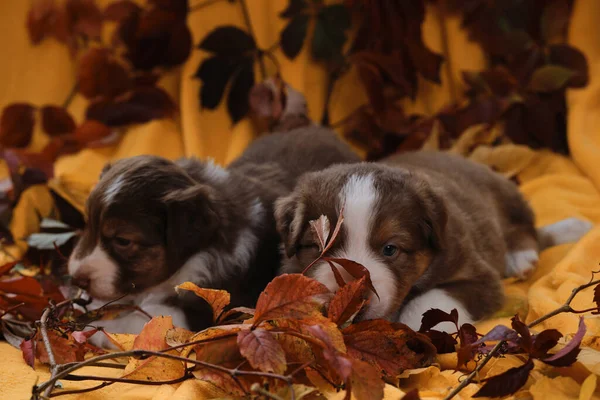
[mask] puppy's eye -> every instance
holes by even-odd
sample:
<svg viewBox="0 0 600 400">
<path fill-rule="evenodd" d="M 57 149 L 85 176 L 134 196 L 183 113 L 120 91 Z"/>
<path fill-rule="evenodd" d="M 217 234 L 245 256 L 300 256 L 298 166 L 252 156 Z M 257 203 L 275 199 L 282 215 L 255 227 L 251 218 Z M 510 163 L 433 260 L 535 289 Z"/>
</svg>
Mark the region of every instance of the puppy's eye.
<svg viewBox="0 0 600 400">
<path fill-rule="evenodd" d="M 117 236 L 113 238 L 113 243 L 119 247 L 125 248 L 130 246 L 132 243 L 132 241 L 123 237 L 122 237 Z"/>
<path fill-rule="evenodd" d="M 399 250 L 397 246 L 391 244 L 385 245 L 382 250 L 382 252 L 383 256 L 387 257 L 391 257 L 395 256 L 398 252 Z"/>
</svg>

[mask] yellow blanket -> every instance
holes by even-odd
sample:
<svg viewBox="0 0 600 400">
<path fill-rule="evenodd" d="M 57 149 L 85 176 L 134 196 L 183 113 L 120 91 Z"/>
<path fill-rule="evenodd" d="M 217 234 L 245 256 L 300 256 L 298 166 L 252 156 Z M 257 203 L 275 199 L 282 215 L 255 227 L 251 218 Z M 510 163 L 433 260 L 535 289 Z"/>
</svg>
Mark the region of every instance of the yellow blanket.
<svg viewBox="0 0 600 400">
<path fill-rule="evenodd" d="M 600 98 L 600 3 L 596 0 L 577 0 L 570 28 L 570 41 L 586 53 L 590 67 L 590 83 L 588 87 L 568 94 L 570 159 L 543 151 L 536 152 L 524 147 L 509 145 L 494 148 L 480 146 L 466 156 L 490 165 L 505 175 L 518 178 L 523 192 L 534 208 L 538 223 L 542 225 L 573 216 L 600 222 Z M 238 155 L 255 135 L 249 122 L 245 121 L 231 129 L 224 108 L 211 112 L 198 112 L 198 81 L 190 79 L 203 54 L 196 50 L 183 67 L 164 78 L 160 83 L 179 101 L 180 117 L 177 121 L 156 121 L 130 129 L 120 143 L 112 148 L 88 150 L 60 159 L 56 165 L 56 178 L 50 186 L 80 207 L 106 161 L 144 153 L 158 154 L 172 159 L 184 155 L 214 158 L 224 165 Z M 0 107 L 16 101 L 28 101 L 38 105 L 63 103 L 73 83 L 72 65 L 65 48 L 49 39 L 34 49 L 28 44 L 24 23 L 29 1 L 3 1 L 0 7 L 0 44 L 5 56 L 0 66 Z M 525 313 L 529 322 L 562 304 L 573 288 L 588 281 L 600 262 L 600 228 L 596 228 L 578 243 L 555 247 L 543 252 L 537 272 L 526 282 L 506 281 L 507 306 L 496 318 L 479 324 L 479 331 L 484 332 L 498 323 L 506 323 L 515 312 Z M 563 369 L 537 367 L 519 398 L 542 398 L 589 399 L 596 386 L 589 373 L 600 374 L 600 317 L 585 315 L 588 335 L 584 342 L 587 346 L 575 367 Z M 203 399 L 219 394 L 208 384 L 189 381 L 179 385 L 143 386 L 116 384 L 95 392 L 64 398 L 107 399 Z M 40 365 L 33 370 L 24 364 L 19 351 L 0 342 L 0 399 L 28 399 L 33 383 L 47 380 L 49 373 Z M 279 56 L 282 75 L 293 87 L 306 94 L 312 119 L 318 120 L 325 93 L 325 71 L 310 61 L 304 50 L 294 62 Z M 402 382 L 404 388 L 419 386 L 423 398 L 443 398 L 449 387 L 456 384 L 460 375 L 449 370 L 455 363 L 454 354 L 438 358 L 442 371 L 436 367 L 408 373 Z M 45 188 L 35 187 L 23 194 L 11 228 L 17 237 L 24 237 L 38 229 L 36 214 L 49 215 L 52 201 Z M 275 16 L 288 3 L 283 0 L 253 0 L 248 2 L 259 45 L 266 46 L 274 41 L 284 22 Z M 242 25 L 242 14 L 228 2 L 218 2 L 203 12 L 191 13 L 189 23 L 193 30 L 195 43 L 218 22 Z M 477 69 L 483 61 L 480 51 L 458 27 L 458 21 L 448 20 L 447 25 L 451 48 L 454 53 L 452 68 L 457 75 L 462 69 Z M 341 81 L 334 91 L 331 112 L 332 122 L 341 119 L 363 100 L 356 93 L 356 81 Z M 449 100 L 449 85 L 444 81 L 433 97 L 431 87 L 423 84 L 417 102 L 406 107 L 423 112 L 435 111 Z M 538 328 L 556 328 L 566 334 L 576 332 L 578 316 L 563 314 L 548 320 Z M 440 49 L 438 19 L 428 16 L 425 26 L 425 40 L 435 51 Z M 510 358 L 492 362 L 483 372 L 493 375 L 514 366 L 517 361 Z M 592 295 L 589 291 L 580 294 L 572 305 L 581 309 L 591 306 Z M 83 98 L 76 98 L 69 110 L 81 120 L 85 104 Z M 31 148 L 39 149 L 49 140 L 37 131 Z M 400 399 L 402 391 L 388 386 L 385 398 Z M 69 389 L 88 387 L 95 383 L 67 382 Z M 464 399 L 477 390 L 472 384 L 461 395 Z M 87 368 L 80 373 L 94 375 L 96 368 Z"/>
</svg>

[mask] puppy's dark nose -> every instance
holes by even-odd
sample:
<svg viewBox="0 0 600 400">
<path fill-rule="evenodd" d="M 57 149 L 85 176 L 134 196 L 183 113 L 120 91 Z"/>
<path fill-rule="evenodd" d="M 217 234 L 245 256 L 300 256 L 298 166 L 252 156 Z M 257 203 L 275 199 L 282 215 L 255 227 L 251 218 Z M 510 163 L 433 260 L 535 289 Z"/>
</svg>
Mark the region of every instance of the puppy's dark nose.
<svg viewBox="0 0 600 400">
<path fill-rule="evenodd" d="M 90 279 L 88 276 L 80 275 L 75 275 L 72 280 L 72 284 L 85 290 L 88 290 L 90 285 Z"/>
</svg>

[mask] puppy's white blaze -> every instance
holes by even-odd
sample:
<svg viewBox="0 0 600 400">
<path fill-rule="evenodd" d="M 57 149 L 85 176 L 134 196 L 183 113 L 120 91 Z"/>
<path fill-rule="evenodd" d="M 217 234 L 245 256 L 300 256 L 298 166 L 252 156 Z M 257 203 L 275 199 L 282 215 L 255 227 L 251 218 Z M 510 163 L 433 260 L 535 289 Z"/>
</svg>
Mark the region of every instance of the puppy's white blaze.
<svg viewBox="0 0 600 400">
<path fill-rule="evenodd" d="M 72 276 L 76 273 L 89 277 L 90 281 L 90 292 L 96 297 L 111 299 L 119 295 L 114 287 L 118 276 L 119 268 L 111 259 L 108 255 L 100 246 L 96 246 L 90 254 L 80 259 L 75 258 L 74 256 L 70 258 L 68 265 L 69 274 Z"/>
<path fill-rule="evenodd" d="M 124 181 L 123 175 L 119 175 L 109 186 L 105 191 L 104 194 L 103 198 L 106 203 L 111 203 L 116 195 L 121 189 L 123 185 Z"/>
<path fill-rule="evenodd" d="M 379 295 L 379 299 L 372 294 L 370 304 L 365 313 L 365 318 L 370 319 L 384 317 L 391 311 L 392 305 L 391 301 L 396 295 L 397 290 L 395 276 L 370 247 L 371 228 L 373 224 L 373 211 L 377 205 L 378 195 L 374 187 L 372 175 L 353 175 L 346 182 L 340 194 L 340 205 L 344 204 L 344 221 L 343 225 L 347 234 L 344 245 L 340 251 L 335 252 L 334 257 L 348 259 L 361 264 L 369 270 L 373 284 Z M 314 277 L 331 289 L 337 288 L 334 276 L 328 264 L 322 264 L 314 267 Z M 351 278 L 342 268 L 338 268 L 347 282 Z"/>
<path fill-rule="evenodd" d="M 454 309 L 457 309 L 459 317 L 459 324 L 470 323 L 475 322 L 472 317 L 461 302 L 448 294 L 445 290 L 439 289 L 431 289 L 415 298 L 406 304 L 399 316 L 398 321 L 405 324 L 414 330 L 419 330 L 423 314 L 430 309 L 436 308 L 449 313 Z M 457 330 L 454 324 L 449 322 L 445 322 L 437 325 L 432 329 L 453 333 Z"/>
</svg>

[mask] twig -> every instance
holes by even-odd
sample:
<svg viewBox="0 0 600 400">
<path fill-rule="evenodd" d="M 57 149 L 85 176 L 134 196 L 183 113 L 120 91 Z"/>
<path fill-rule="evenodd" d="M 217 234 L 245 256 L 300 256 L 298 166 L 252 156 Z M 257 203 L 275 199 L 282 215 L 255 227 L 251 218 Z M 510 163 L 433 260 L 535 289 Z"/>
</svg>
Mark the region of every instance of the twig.
<svg viewBox="0 0 600 400">
<path fill-rule="evenodd" d="M 252 392 L 261 394 L 268 398 L 275 400 L 283 400 L 282 398 L 278 396 L 263 389 L 258 383 L 254 383 L 251 387 Z M 291 390 L 292 396 L 294 395 L 293 388 Z"/>
<path fill-rule="evenodd" d="M 63 108 L 67 108 L 71 103 L 78 91 L 78 86 L 76 82 L 72 87 L 67 97 L 64 101 L 62 105 Z"/>
<path fill-rule="evenodd" d="M 20 303 L 15 305 L 5 310 L 1 311 L 0 318 L 2 318 L 6 315 L 16 310 L 26 304 L 23 302 Z"/>
<path fill-rule="evenodd" d="M 498 352 L 506 343 L 506 341 L 500 341 L 493 347 L 487 355 L 467 377 L 442 400 L 450 400 L 469 384 L 470 384 L 479 372 Z M 541 317 L 531 322 L 527 327 L 531 328 L 552 317 L 562 313 L 573 311 L 570 304 L 579 292 L 595 285 L 600 284 L 600 280 L 593 280 L 588 283 L 580 286 L 573 289 L 571 294 L 564 304 L 560 307 Z"/>
<path fill-rule="evenodd" d="M 251 20 L 248 8 L 245 0 L 239 0 L 242 9 L 244 20 L 250 35 L 253 37 L 255 43 L 257 42 L 256 37 Z M 258 56 L 259 65 L 261 73 L 262 79 L 266 79 L 267 76 L 266 69 L 263 58 Z"/>
<path fill-rule="evenodd" d="M 100 384 L 89 388 L 84 389 L 68 390 L 57 393 L 50 394 L 49 396 L 50 398 L 55 397 L 68 395 L 85 393 L 101 389 L 102 388 L 112 385 L 115 382 L 104 382 Z"/>
<path fill-rule="evenodd" d="M 114 383 L 124 383 L 135 384 L 152 385 L 173 384 L 182 382 L 194 376 L 190 373 L 186 373 L 184 376 L 174 379 L 162 381 L 141 380 L 135 379 L 121 378 L 103 377 L 84 375 L 72 375 L 70 374 L 60 379 L 67 381 L 84 381 L 88 380 L 93 381 L 102 381 Z"/>
<path fill-rule="evenodd" d="M 58 368 L 51 344 L 49 338 L 47 330 L 47 323 L 49 316 L 52 311 L 52 307 L 47 307 L 44 311 L 40 320 L 40 331 L 42 336 L 43 342 L 47 352 L 50 366 L 51 379 L 55 377 L 58 372 Z M 44 396 L 48 397 L 53 389 L 53 386 L 49 386 L 44 393 Z"/>
<path fill-rule="evenodd" d="M 86 366 L 91 365 L 100 361 L 114 359 L 124 357 L 146 357 L 153 356 L 175 360 L 200 366 L 229 374 L 232 377 L 237 375 L 242 376 L 259 376 L 279 380 L 291 385 L 293 378 L 292 376 L 286 376 L 277 374 L 254 371 L 234 370 L 206 362 L 160 352 L 156 351 L 142 350 L 132 350 L 130 351 L 117 352 L 97 356 L 81 362 L 54 375 L 47 381 L 33 388 L 33 398 L 38 398 L 40 392 L 44 391 L 46 398 L 51 393 L 57 380 L 61 379 L 69 375 L 73 372 Z M 143 380 L 144 385 L 149 383 Z"/>
</svg>

